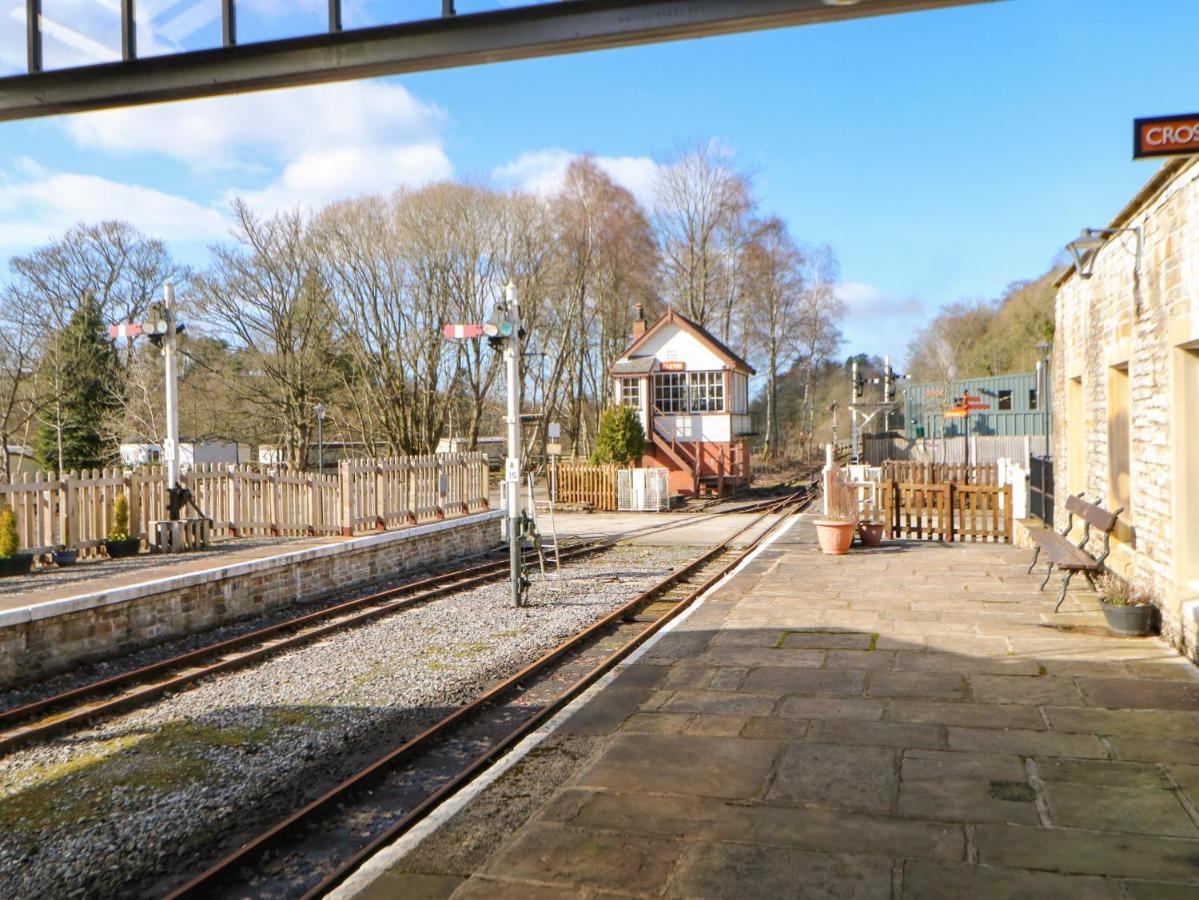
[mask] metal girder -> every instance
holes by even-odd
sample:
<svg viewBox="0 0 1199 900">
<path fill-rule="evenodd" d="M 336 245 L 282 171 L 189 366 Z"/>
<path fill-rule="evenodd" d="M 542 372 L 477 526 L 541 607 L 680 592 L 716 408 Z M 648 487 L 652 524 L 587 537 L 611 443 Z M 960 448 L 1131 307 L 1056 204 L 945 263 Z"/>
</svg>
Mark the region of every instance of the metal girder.
<svg viewBox="0 0 1199 900">
<path fill-rule="evenodd" d="M 362 29 L 339 30 L 338 4 L 331 4 L 329 33 L 243 45 L 236 45 L 235 0 L 222 0 L 225 47 L 45 72 L 32 65 L 30 74 L 0 78 L 0 121 L 334 81 L 504 61 L 671 40 L 990 2 L 997 0 L 668 0 L 571 0 L 536 3 L 484 13 L 453 15 L 453 3 L 443 3 L 447 15 L 429 20 Z M 35 29 L 30 29 L 30 61 L 40 63 L 40 48 Z M 38 0 L 28 0 L 31 11 L 38 7 Z M 132 56 L 131 28 L 126 46 Z"/>
</svg>

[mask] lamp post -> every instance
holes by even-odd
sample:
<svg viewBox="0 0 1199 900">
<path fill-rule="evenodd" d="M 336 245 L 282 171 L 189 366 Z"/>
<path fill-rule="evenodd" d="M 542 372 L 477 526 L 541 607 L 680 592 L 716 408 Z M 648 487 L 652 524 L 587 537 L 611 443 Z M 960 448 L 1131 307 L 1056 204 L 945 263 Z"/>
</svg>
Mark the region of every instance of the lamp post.
<svg viewBox="0 0 1199 900">
<path fill-rule="evenodd" d="M 318 474 L 323 475 L 323 464 L 324 460 L 323 441 L 323 423 L 325 418 L 326 408 L 322 403 L 316 403 L 313 408 L 317 419 L 318 433 Z"/>
<path fill-rule="evenodd" d="M 1038 407 L 1044 416 L 1046 444 L 1045 457 L 1053 457 L 1051 438 L 1051 417 L 1049 407 L 1050 383 L 1049 360 L 1049 351 L 1052 345 L 1048 340 L 1044 340 L 1034 345 L 1041 353 L 1041 358 L 1038 362 L 1038 372 L 1037 397 Z"/>
</svg>

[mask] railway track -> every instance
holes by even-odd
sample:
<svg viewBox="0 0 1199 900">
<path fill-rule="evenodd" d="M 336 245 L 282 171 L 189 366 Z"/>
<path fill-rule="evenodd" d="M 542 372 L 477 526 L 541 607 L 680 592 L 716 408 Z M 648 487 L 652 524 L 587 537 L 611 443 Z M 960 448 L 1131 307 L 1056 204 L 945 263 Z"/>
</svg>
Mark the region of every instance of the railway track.
<svg viewBox="0 0 1199 900">
<path fill-rule="evenodd" d="M 509 563 L 505 558 L 436 575 L 342 602 L 101 679 L 18 706 L 0 710 L 0 756 L 29 742 L 82 726 L 97 719 L 139 708 L 166 694 L 184 689 L 208 677 L 250 666 L 280 652 L 318 640 L 332 633 L 368 623 L 507 576 Z M 627 531 L 609 538 L 562 545 L 561 560 L 574 559 L 608 550 L 624 540 L 687 525 L 728 514 L 757 512 L 777 504 L 778 500 L 767 500 L 732 509 Z"/>
<path fill-rule="evenodd" d="M 444 799 L 490 766 L 500 755 L 565 706 L 724 577 L 815 492 L 809 487 L 768 505 L 754 521 L 708 551 L 408 741 L 375 759 L 365 768 L 254 837 L 192 879 L 170 891 L 168 897 L 318 897 L 335 888 L 367 858 L 426 816 Z M 742 549 L 732 547 L 733 541 L 774 515 L 779 517 Z"/>
</svg>

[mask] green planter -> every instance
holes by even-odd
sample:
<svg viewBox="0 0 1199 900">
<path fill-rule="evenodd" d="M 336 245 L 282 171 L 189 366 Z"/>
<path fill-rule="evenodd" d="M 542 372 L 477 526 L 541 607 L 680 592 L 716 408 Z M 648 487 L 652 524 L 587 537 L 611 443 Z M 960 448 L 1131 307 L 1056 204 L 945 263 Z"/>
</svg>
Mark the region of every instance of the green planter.
<svg viewBox="0 0 1199 900">
<path fill-rule="evenodd" d="M 104 541 L 104 546 L 107 553 L 110 558 L 118 558 L 134 556 L 140 551 L 140 538 L 131 538 L 123 540 L 115 540 L 109 539 Z"/>
<path fill-rule="evenodd" d="M 33 561 L 33 555 L 28 553 L 18 553 L 11 556 L 0 558 L 0 576 L 11 576 L 26 575 L 30 573 Z"/>
<path fill-rule="evenodd" d="M 1157 608 L 1150 604 L 1123 606 L 1113 606 L 1102 600 L 1102 606 L 1107 626 L 1113 635 L 1138 637 L 1152 634 L 1155 629 Z"/>
</svg>

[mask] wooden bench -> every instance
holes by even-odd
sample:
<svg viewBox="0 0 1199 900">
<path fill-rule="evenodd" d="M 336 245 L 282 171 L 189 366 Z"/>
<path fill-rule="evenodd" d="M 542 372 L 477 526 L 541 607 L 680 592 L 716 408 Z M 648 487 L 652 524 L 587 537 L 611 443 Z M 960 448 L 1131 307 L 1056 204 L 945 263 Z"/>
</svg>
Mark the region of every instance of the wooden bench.
<svg viewBox="0 0 1199 900">
<path fill-rule="evenodd" d="M 1038 590 L 1043 590 L 1049 581 L 1055 566 L 1064 574 L 1062 593 L 1053 611 L 1057 612 L 1064 601 L 1071 578 L 1081 571 L 1095 590 L 1094 573 L 1102 570 L 1103 564 L 1110 551 L 1110 538 L 1123 507 L 1112 512 L 1085 501 L 1081 494 L 1068 496 L 1066 502 L 1068 520 L 1064 530 L 1060 534 L 1050 529 L 1030 528 L 1030 536 L 1037 544 L 1033 560 L 1027 571 L 1031 574 L 1043 549 L 1049 557 L 1046 574 Z M 1090 538 L 1092 528 L 1098 529 L 1104 537 L 1102 554 L 1094 558 L 1085 548 Z M 1077 514 L 1084 522 L 1083 536 L 1077 545 L 1072 543 L 1067 538 L 1073 527 L 1073 520 Z"/>
</svg>

